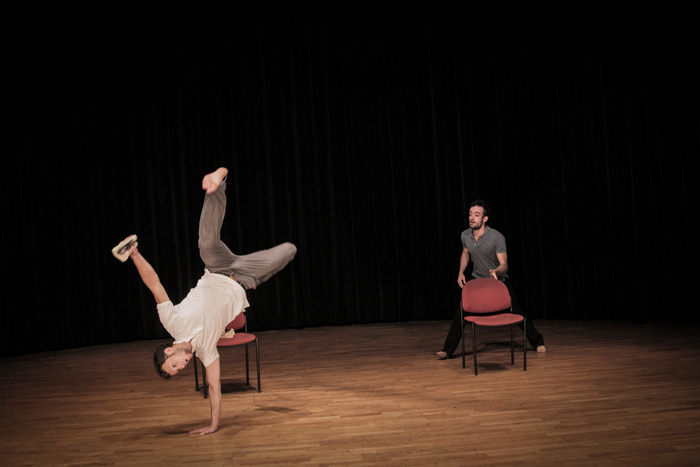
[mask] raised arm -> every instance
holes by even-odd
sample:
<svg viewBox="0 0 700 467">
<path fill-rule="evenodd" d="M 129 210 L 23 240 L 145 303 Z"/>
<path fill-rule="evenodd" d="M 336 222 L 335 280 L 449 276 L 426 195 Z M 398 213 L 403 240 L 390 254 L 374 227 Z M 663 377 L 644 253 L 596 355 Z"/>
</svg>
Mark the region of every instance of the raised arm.
<svg viewBox="0 0 700 467">
<path fill-rule="evenodd" d="M 130 257 L 135 265 L 144 283 L 153 294 L 157 304 L 163 303 L 169 301 L 169 298 L 164 288 L 160 282 L 158 275 L 153 268 L 139 252 L 137 247 L 132 247 L 132 251 Z"/>
<path fill-rule="evenodd" d="M 192 434 L 197 434 L 204 435 L 217 432 L 220 418 L 222 404 L 220 374 L 220 362 L 218 358 L 206 368 L 206 376 L 208 387 L 211 412 L 211 425 L 195 430 L 189 432 Z"/>
</svg>

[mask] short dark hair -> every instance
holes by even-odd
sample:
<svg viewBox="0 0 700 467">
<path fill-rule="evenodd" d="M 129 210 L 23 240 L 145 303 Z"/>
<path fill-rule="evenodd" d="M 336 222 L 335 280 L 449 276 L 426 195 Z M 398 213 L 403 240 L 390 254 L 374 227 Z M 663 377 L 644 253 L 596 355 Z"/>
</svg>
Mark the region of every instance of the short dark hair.
<svg viewBox="0 0 700 467">
<path fill-rule="evenodd" d="M 484 217 L 489 216 L 490 212 L 490 208 L 488 204 L 482 199 L 477 199 L 473 201 L 472 201 L 470 205 L 470 207 L 479 206 L 477 207 L 482 207 L 484 211 Z"/>
<path fill-rule="evenodd" d="M 167 348 L 172 346 L 172 344 L 164 343 L 159 346 L 155 351 L 153 356 L 153 360 L 156 371 L 159 376 L 166 380 L 170 379 L 171 375 L 164 371 L 162 367 L 168 357 L 164 351 Z"/>
</svg>

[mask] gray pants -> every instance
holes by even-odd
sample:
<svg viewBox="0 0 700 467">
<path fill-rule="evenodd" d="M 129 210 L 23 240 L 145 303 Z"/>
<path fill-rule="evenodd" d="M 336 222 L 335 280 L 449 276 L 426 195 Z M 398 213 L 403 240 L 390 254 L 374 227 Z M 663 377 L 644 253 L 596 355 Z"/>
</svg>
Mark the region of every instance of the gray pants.
<svg viewBox="0 0 700 467">
<path fill-rule="evenodd" d="M 201 214 L 199 226 L 199 245 L 200 255 L 206 267 L 211 273 L 218 273 L 232 276 L 246 289 L 254 288 L 263 283 L 285 267 L 295 256 L 297 249 L 292 243 L 284 243 L 269 249 L 241 256 L 233 254 L 220 238 L 220 233 L 226 209 L 226 180 L 224 180 L 218 189 L 210 194 L 206 194 Z"/>
</svg>

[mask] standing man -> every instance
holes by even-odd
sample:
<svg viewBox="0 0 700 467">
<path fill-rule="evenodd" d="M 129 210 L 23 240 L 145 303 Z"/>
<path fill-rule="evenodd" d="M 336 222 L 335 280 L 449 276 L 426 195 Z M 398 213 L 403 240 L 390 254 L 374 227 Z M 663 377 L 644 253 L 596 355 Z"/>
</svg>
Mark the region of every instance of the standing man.
<svg viewBox="0 0 700 467">
<path fill-rule="evenodd" d="M 520 307 L 514 294 L 507 274 L 508 268 L 506 244 L 505 238 L 500 232 L 487 226 L 489 211 L 488 204 L 479 198 L 472 202 L 469 211 L 469 222 L 470 228 L 462 232 L 461 239 L 463 245 L 457 282 L 462 289 L 467 281 L 474 278 L 493 278 L 504 282 L 510 295 L 513 313 L 528 317 Z M 440 359 L 451 358 L 459 343 L 462 336 L 463 321 L 459 310 L 454 318 L 445 341 L 443 350 L 437 353 Z M 546 352 L 542 335 L 538 332 L 530 320 L 526 319 L 526 329 L 528 342 L 539 352 Z M 468 280 L 464 274 L 470 259 L 473 263 L 473 274 Z M 521 328 L 523 323 L 518 323 Z"/>
<path fill-rule="evenodd" d="M 248 306 L 245 289 L 256 287 L 284 268 L 295 257 L 296 247 L 290 243 L 284 243 L 273 248 L 242 256 L 234 255 L 220 239 L 220 233 L 226 209 L 226 197 L 225 193 L 228 170 L 222 167 L 204 177 L 202 187 L 206 192 L 199 225 L 199 243 L 200 255 L 205 265 L 205 273 L 181 304 L 173 305 L 153 268 L 139 252 L 134 238 L 123 241 L 116 249 L 115 255 L 124 261 L 130 256 L 144 283 L 154 295 L 161 323 L 174 339 L 174 343 L 161 345 L 154 354 L 154 363 L 157 373 L 166 380 L 175 375 L 187 365 L 195 352 L 206 368 L 212 422 L 208 426 L 189 432 L 203 435 L 217 431 L 221 412 L 221 389 L 219 356 L 216 345 L 227 325 Z"/>
</svg>

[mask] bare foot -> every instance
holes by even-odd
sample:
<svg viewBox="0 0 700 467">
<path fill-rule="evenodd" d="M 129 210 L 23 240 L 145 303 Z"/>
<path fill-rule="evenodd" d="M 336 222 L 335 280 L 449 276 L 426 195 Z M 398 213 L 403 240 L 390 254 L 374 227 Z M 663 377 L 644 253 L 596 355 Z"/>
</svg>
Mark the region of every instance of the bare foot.
<svg viewBox="0 0 700 467">
<path fill-rule="evenodd" d="M 449 358 L 446 353 L 447 352 L 441 351 L 440 351 L 436 353 L 440 358 L 442 360 Z"/>
<path fill-rule="evenodd" d="M 546 351 L 546 349 L 544 345 L 541 345 L 536 348 L 537 353 L 545 353 Z"/>
<path fill-rule="evenodd" d="M 215 192 L 219 187 L 228 173 L 228 169 L 222 167 L 209 174 L 205 175 L 202 182 L 202 187 L 206 192 L 208 194 Z"/>
</svg>

